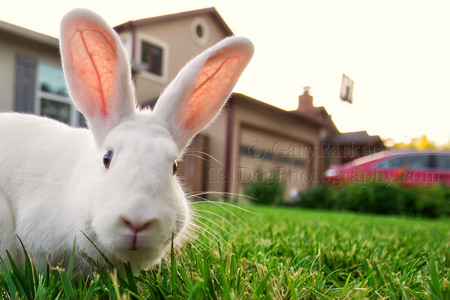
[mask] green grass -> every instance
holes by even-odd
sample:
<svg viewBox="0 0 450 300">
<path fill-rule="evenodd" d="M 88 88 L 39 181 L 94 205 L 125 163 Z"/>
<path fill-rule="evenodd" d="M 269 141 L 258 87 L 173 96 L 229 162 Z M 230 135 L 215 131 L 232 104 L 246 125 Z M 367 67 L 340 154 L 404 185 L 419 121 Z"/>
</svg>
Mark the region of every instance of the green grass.
<svg viewBox="0 0 450 300">
<path fill-rule="evenodd" d="M 71 266 L 65 270 L 51 267 L 45 274 L 36 274 L 29 263 L 23 271 L 13 266 L 9 271 L 0 273 L 0 298 L 47 299 L 90 299 L 94 298 L 127 299 L 156 299 L 161 298 L 184 299 L 400 299 L 450 299 L 450 239 L 448 219 L 433 220 L 401 218 L 303 210 L 296 208 L 286 208 L 247 206 L 243 209 L 226 205 L 199 203 L 194 205 L 197 211 L 198 229 L 194 233 L 197 237 L 180 250 L 174 250 L 165 257 L 160 266 L 134 276 L 128 267 L 125 275 L 99 270 L 92 276 L 86 278 L 78 275 L 71 254 L 67 258 Z"/>
</svg>

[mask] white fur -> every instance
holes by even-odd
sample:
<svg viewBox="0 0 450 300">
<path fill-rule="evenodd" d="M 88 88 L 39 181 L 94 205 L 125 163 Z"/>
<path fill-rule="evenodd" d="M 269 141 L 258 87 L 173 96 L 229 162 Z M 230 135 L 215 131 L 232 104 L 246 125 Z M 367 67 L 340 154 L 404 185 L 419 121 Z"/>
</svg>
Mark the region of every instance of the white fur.
<svg viewBox="0 0 450 300">
<path fill-rule="evenodd" d="M 241 38 L 229 38 L 200 55 L 187 65 L 162 95 L 154 111 L 136 112 L 133 87 L 130 76 L 130 69 L 122 47 L 115 33 L 100 17 L 86 10 L 79 9 L 69 13 L 62 22 L 61 51 L 64 70 L 70 93 L 75 103 L 86 116 L 90 129 L 76 129 L 46 118 L 14 113 L 0 113 L 0 254 L 4 259 L 6 249 L 19 261 L 21 257 L 21 248 L 16 235 L 22 240 L 27 250 L 31 252 L 38 267 L 43 268 L 46 264 L 48 256 L 52 265 L 61 261 L 66 251 L 70 251 L 76 237 L 76 253 L 84 252 L 90 256 L 100 258 L 85 233 L 116 266 L 120 267 L 122 261 L 129 261 L 134 269 L 145 268 L 159 260 L 169 247 L 173 235 L 176 243 L 181 242 L 191 217 L 188 203 L 172 169 L 173 161 L 178 159 L 191 138 L 201 129 L 212 121 L 228 97 L 237 79 L 252 56 L 253 48 L 248 40 Z M 118 51 L 114 75 L 108 83 L 114 88 L 108 99 L 107 113 L 102 113 L 95 101 L 85 96 L 94 92 L 84 90 L 74 66 L 68 61 L 78 53 L 72 46 L 70 23 L 86 21 L 97 24 L 92 28 L 103 28 L 113 37 Z M 214 56 L 219 56 L 218 60 L 231 61 L 230 68 L 223 72 L 218 81 L 213 82 L 219 98 L 200 90 L 200 96 L 194 92 L 199 90 L 195 83 Z M 109 170 L 103 166 L 103 155 L 113 149 L 113 157 Z M 125 224 L 124 219 L 136 225 L 150 224 L 136 234 Z M 81 268 L 89 270 L 88 263 L 81 261 Z M 202 95 L 208 96 L 208 101 L 202 101 Z M 212 88 L 208 80 L 206 87 Z"/>
</svg>

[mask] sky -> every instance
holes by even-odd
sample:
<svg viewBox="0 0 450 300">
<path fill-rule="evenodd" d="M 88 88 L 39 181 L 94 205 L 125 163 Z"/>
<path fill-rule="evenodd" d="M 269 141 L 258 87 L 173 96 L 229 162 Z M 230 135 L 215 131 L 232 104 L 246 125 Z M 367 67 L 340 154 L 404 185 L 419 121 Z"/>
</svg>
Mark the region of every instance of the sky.
<svg viewBox="0 0 450 300">
<path fill-rule="evenodd" d="M 439 144 L 450 143 L 450 1 L 426 0 L 421 1 L 385 0 L 372 1 L 360 0 L 325 0 L 321 1 L 291 0 L 266 1 L 240 0 L 167 0 L 163 1 L 141 0 L 114 1 L 108 0 L 31 0 L 14 0 L 3 6 L 0 11 L 0 20 L 4 21 L 55 37 L 59 37 L 59 22 L 63 15 L 71 9 L 81 7 L 93 10 L 103 16 L 107 22 L 113 26 L 132 20 L 214 6 L 235 35 L 248 37 L 255 45 L 255 54 L 236 87 L 236 91 L 287 110 L 297 109 L 299 95 L 303 93 L 303 86 L 310 86 L 315 105 L 325 107 L 341 132 L 365 130 L 372 135 L 379 135 L 384 139 L 391 138 L 398 142 L 425 135 Z M 346 74 L 354 81 L 353 104 L 342 102 L 339 97 L 342 74 Z"/>
</svg>

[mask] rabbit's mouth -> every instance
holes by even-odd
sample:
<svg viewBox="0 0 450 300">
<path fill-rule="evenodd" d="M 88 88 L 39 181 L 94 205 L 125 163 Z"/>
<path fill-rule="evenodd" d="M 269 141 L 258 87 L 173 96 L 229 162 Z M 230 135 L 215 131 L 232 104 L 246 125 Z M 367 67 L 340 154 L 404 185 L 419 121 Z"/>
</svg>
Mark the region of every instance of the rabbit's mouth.
<svg viewBox="0 0 450 300">
<path fill-rule="evenodd" d="M 133 264 L 146 264 L 150 265 L 157 261 L 160 257 L 164 255 L 169 248 L 170 243 L 163 243 L 148 245 L 139 245 L 139 237 L 135 245 L 132 241 L 128 244 L 121 247 L 117 247 L 114 253 L 116 257 L 123 261 L 128 261 Z"/>
<path fill-rule="evenodd" d="M 136 233 L 131 232 L 121 236 L 117 242 L 117 246 L 115 248 L 121 252 L 130 253 L 144 252 L 147 253 L 159 253 L 163 252 L 163 249 L 167 248 L 170 244 L 171 238 L 167 239 L 167 236 L 150 234 L 144 232 L 140 232 Z"/>
<path fill-rule="evenodd" d="M 137 235 L 134 235 L 132 243 L 129 249 L 129 250 L 134 251 L 138 250 L 138 248 L 137 244 L 138 240 Z"/>
<path fill-rule="evenodd" d="M 134 251 L 144 250 L 148 250 L 155 247 L 156 246 L 149 242 L 149 237 L 145 236 L 142 234 L 137 233 L 135 234 L 131 234 L 124 237 L 121 243 L 120 243 L 122 247 L 119 247 L 125 250 Z"/>
</svg>

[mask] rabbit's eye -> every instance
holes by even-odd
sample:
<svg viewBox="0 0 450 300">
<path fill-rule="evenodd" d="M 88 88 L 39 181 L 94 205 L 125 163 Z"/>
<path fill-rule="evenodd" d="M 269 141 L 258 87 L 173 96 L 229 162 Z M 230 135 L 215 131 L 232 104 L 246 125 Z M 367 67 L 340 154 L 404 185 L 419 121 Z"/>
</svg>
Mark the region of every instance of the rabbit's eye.
<svg viewBox="0 0 450 300">
<path fill-rule="evenodd" d="M 113 152 L 112 151 L 108 151 L 104 156 L 103 159 L 103 163 L 105 168 L 108 169 L 109 169 L 110 164 L 113 156 Z"/>
<path fill-rule="evenodd" d="M 178 168 L 178 163 L 175 159 L 173 162 L 173 175 L 177 174 Z"/>
</svg>

